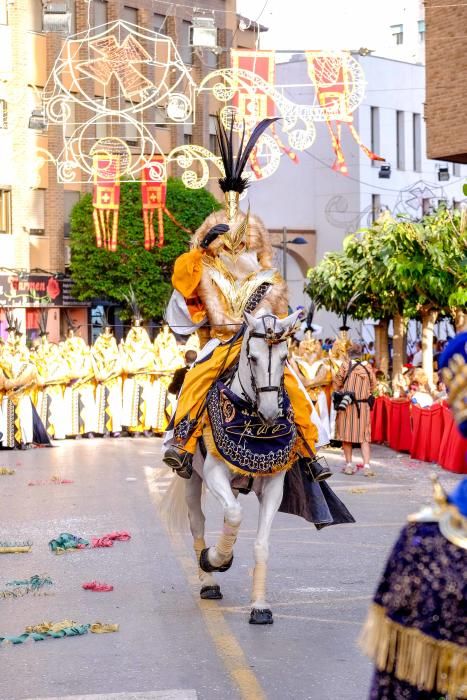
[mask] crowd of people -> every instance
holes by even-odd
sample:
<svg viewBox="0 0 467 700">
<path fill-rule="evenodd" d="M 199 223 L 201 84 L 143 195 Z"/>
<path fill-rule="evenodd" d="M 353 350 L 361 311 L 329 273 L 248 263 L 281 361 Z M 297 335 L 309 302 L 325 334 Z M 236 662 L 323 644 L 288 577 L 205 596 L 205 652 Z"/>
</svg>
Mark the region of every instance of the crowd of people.
<svg viewBox="0 0 467 700">
<path fill-rule="evenodd" d="M 26 448 L 34 444 L 50 444 L 50 440 L 85 437 L 149 436 L 162 434 L 167 427 L 180 378 L 174 383 L 174 374 L 193 362 L 199 349 L 199 341 L 196 334 L 189 338 L 186 345 L 179 346 L 168 326 L 163 326 L 152 342 L 139 317 L 135 319 L 125 338 L 118 344 L 110 324 L 103 323 L 102 332 L 91 346 L 80 337 L 78 328 L 70 327 L 64 340 L 57 344 L 48 341 L 46 314 L 42 313 L 39 335 L 28 349 L 23 332 L 11 313 L 7 311 L 7 338 L 0 343 L 0 448 Z"/>
</svg>

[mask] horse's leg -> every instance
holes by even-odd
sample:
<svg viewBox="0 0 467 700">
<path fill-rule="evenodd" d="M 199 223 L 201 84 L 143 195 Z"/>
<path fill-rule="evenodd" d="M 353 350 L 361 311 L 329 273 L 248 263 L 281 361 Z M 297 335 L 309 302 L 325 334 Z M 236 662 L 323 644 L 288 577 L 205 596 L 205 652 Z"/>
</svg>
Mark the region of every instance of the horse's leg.
<svg viewBox="0 0 467 700">
<path fill-rule="evenodd" d="M 257 536 L 254 546 L 255 564 L 253 576 L 252 603 L 249 624 L 273 624 L 273 618 L 272 613 L 266 601 L 266 585 L 267 563 L 269 555 L 269 539 L 273 521 L 282 500 L 285 471 L 272 477 L 263 477 L 261 485 L 261 490 L 258 496 L 260 503 Z"/>
<path fill-rule="evenodd" d="M 205 528 L 205 517 L 201 506 L 202 484 L 202 479 L 195 470 L 190 479 L 186 481 L 186 499 L 191 532 L 193 537 L 193 545 L 198 566 L 199 579 L 201 583 L 200 596 L 204 599 L 221 599 L 222 595 L 219 586 L 212 575 L 203 571 L 199 567 L 199 560 L 202 550 L 206 548 L 204 536 Z"/>
<path fill-rule="evenodd" d="M 242 514 L 242 509 L 232 491 L 230 483 L 231 473 L 225 464 L 208 453 L 204 464 L 203 477 L 206 485 L 223 507 L 224 513 L 224 520 L 223 531 L 216 545 L 203 552 L 200 561 L 201 568 L 206 571 L 218 570 L 225 571 L 230 567 L 233 557 L 233 549 L 241 522 Z"/>
</svg>

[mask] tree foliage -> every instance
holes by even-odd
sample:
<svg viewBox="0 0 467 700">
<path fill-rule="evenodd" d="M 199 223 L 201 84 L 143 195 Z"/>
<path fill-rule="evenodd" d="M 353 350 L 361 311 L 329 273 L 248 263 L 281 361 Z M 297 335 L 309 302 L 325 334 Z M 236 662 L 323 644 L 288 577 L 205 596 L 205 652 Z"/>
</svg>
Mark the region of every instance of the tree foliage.
<svg viewBox="0 0 467 700">
<path fill-rule="evenodd" d="M 144 247 L 144 231 L 140 185 L 136 183 L 121 183 L 121 202 L 119 214 L 118 247 L 116 252 L 98 249 L 96 245 L 92 214 L 93 210 L 91 194 L 86 194 L 74 207 L 71 216 L 71 273 L 73 281 L 73 293 L 78 300 L 104 299 L 123 304 L 122 318 L 127 318 L 131 315 L 124 299 L 132 285 L 144 318 L 160 320 L 172 290 L 170 281 L 175 259 L 188 249 L 189 235 L 181 230 L 164 214 L 165 243 L 163 247 L 146 251 Z M 222 205 L 205 189 L 195 190 L 187 189 L 179 179 L 169 178 L 167 185 L 167 208 L 183 226 L 193 231 L 197 229 L 206 217 Z"/>
<path fill-rule="evenodd" d="M 467 304 L 467 238 L 461 231 L 461 213 L 443 208 L 416 223 L 402 218 L 382 220 L 347 237 L 342 252 L 326 254 L 318 266 L 309 271 L 307 291 L 317 304 L 331 311 L 341 313 L 351 297 L 358 293 L 351 314 L 356 318 L 390 318 L 398 314 L 408 318 L 415 318 L 427 311 L 432 311 L 453 316 L 457 307 L 465 308 Z"/>
</svg>

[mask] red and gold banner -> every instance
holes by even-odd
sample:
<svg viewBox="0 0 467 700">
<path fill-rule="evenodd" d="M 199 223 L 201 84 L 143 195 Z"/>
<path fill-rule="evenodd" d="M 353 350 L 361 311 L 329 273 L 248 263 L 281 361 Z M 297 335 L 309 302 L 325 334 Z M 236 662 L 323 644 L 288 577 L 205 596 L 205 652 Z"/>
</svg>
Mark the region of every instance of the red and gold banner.
<svg viewBox="0 0 467 700">
<path fill-rule="evenodd" d="M 343 122 L 348 125 L 351 135 L 362 150 L 371 160 L 386 160 L 374 153 L 363 144 L 358 133 L 353 125 L 353 116 L 349 106 L 352 78 L 346 59 L 345 53 L 338 52 L 334 53 L 322 51 L 305 51 L 309 76 L 315 88 L 317 100 L 325 114 L 325 118 L 335 155 L 335 159 L 332 169 L 346 175 L 348 171 L 342 146 L 341 135 Z"/>
<path fill-rule="evenodd" d="M 94 186 L 93 193 L 93 217 L 97 246 L 116 252 L 117 246 L 118 223 L 120 200 L 120 155 L 96 154 L 93 157 Z"/>
<path fill-rule="evenodd" d="M 158 246 L 161 247 L 164 241 L 164 230 L 163 215 L 166 208 L 167 182 L 167 175 L 164 155 L 156 155 L 144 167 L 142 171 L 141 187 L 145 240 L 144 245 L 146 250 L 153 248 L 155 244 L 154 219 L 154 214 L 157 209 L 158 225 Z"/>
<path fill-rule="evenodd" d="M 231 51 L 232 68 L 234 73 L 234 84 L 235 92 L 232 102 L 234 106 L 238 108 L 240 115 L 249 123 L 252 119 L 255 124 L 262 119 L 276 117 L 276 106 L 273 98 L 261 85 L 261 81 L 274 88 L 276 75 L 275 66 L 275 50 L 260 51 L 239 49 Z M 299 162 L 296 154 L 281 141 L 275 130 L 275 123 L 271 127 L 271 133 L 282 152 L 295 162 Z M 252 151 L 250 158 L 250 164 L 257 179 L 261 178 L 263 174 L 258 159 L 257 148 Z M 239 69 L 248 71 L 261 79 L 256 84 L 252 77 L 250 80 L 238 74 Z"/>
</svg>

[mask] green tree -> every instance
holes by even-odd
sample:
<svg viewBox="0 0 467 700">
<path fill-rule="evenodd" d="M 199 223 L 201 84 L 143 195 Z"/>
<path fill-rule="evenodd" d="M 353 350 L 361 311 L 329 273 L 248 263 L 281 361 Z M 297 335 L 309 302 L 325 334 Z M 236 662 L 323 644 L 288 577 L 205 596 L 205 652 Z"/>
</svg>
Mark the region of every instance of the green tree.
<svg viewBox="0 0 467 700">
<path fill-rule="evenodd" d="M 144 249 L 144 228 L 142 212 L 140 184 L 136 183 L 122 183 L 117 252 L 97 248 L 94 232 L 92 198 L 88 193 L 74 206 L 71 216 L 71 274 L 73 281 L 73 294 L 80 300 L 104 299 L 123 304 L 121 316 L 128 319 L 131 314 L 126 305 L 125 297 L 132 285 L 143 316 L 147 319 L 161 319 L 172 290 L 170 281 L 175 259 L 188 249 L 189 235 L 183 231 L 164 214 L 165 243 L 162 248 L 156 247 L 149 251 Z M 170 178 L 167 184 L 167 208 L 181 225 L 193 231 L 197 229 L 206 217 L 221 206 L 214 196 L 204 189 L 194 190 L 187 189 L 180 179 Z"/>
<path fill-rule="evenodd" d="M 450 316 L 458 328 L 462 324 L 467 303 L 467 246 L 460 213 L 443 208 L 415 223 L 405 219 L 384 219 L 347 237 L 342 252 L 329 254 L 323 260 L 309 275 L 310 283 L 309 292 L 314 298 L 314 290 L 318 290 L 318 303 L 333 311 L 338 311 L 339 305 L 356 292 L 360 292 L 354 304 L 353 316 L 357 318 L 371 317 L 380 319 L 379 334 L 387 330 L 388 319 L 392 318 L 394 326 L 393 348 L 393 374 L 399 373 L 404 360 L 405 330 L 408 318 L 420 318 L 422 323 L 422 339 L 423 367 L 431 380 L 433 348 L 433 328 L 438 315 Z M 379 357 L 379 365 L 385 367 L 384 357 Z M 379 345 L 388 345 L 379 338 Z M 337 275 L 343 276 L 339 282 Z"/>
</svg>

